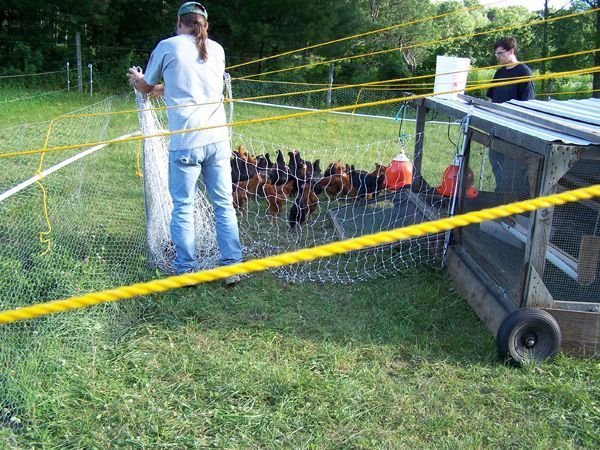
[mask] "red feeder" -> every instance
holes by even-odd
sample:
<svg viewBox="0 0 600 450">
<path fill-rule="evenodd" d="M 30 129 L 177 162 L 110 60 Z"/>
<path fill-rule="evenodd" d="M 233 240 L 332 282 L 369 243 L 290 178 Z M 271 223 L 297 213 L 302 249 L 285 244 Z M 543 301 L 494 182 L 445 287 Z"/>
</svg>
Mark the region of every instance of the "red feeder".
<svg viewBox="0 0 600 450">
<path fill-rule="evenodd" d="M 412 164 L 406 156 L 403 153 L 393 158 L 385 174 L 385 188 L 391 190 L 396 190 L 408 185 L 412 184 L 413 170 Z"/>
<path fill-rule="evenodd" d="M 455 160 L 455 163 L 447 167 L 444 172 L 441 185 L 436 188 L 436 192 L 441 195 L 447 197 L 453 197 L 456 188 L 456 184 L 459 176 L 459 167 Z M 468 186 L 466 190 L 466 197 L 471 199 L 477 197 L 478 192 L 471 184 L 475 176 L 469 167 L 467 178 Z"/>
</svg>

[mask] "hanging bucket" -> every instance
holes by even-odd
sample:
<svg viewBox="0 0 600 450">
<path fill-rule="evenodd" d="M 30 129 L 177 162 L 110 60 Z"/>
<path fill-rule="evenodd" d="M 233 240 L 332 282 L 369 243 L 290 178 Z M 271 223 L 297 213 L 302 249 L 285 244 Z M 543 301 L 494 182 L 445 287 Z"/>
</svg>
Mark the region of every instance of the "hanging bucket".
<svg viewBox="0 0 600 450">
<path fill-rule="evenodd" d="M 434 86 L 434 93 L 452 91 L 458 91 L 451 93 L 437 95 L 437 97 L 451 99 L 455 99 L 458 94 L 463 94 L 466 86 L 467 78 L 470 67 L 470 59 L 438 55 L 436 58 L 436 72 Z"/>
<path fill-rule="evenodd" d="M 436 188 L 436 192 L 445 197 L 453 197 L 456 188 L 456 184 L 459 176 L 459 167 L 456 163 L 447 167 L 444 172 L 441 185 Z M 467 180 L 468 186 L 466 190 L 466 197 L 470 199 L 477 197 L 478 191 L 471 185 L 474 175 L 471 169 L 468 169 Z"/>
<path fill-rule="evenodd" d="M 385 174 L 385 188 L 391 190 L 395 190 L 400 189 L 406 185 L 412 184 L 413 168 L 412 164 L 406 156 L 403 153 L 393 158 Z"/>
<path fill-rule="evenodd" d="M 441 195 L 447 197 L 453 196 L 455 190 L 458 177 L 459 170 L 459 166 L 453 164 L 446 168 L 443 174 L 442 181 L 441 185 L 436 188 L 436 192 Z"/>
</svg>

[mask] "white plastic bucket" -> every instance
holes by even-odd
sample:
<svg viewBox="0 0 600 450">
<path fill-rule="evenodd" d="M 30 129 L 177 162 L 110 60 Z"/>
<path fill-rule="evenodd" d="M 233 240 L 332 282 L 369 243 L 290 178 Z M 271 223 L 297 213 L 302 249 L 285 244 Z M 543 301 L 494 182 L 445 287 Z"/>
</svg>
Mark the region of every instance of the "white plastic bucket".
<svg viewBox="0 0 600 450">
<path fill-rule="evenodd" d="M 438 97 L 452 99 L 456 98 L 458 93 L 462 94 L 466 86 L 467 78 L 470 67 L 470 58 L 463 58 L 438 55 L 436 59 L 436 73 L 434 87 L 434 93 L 452 91 L 457 91 L 452 93 L 438 95 Z"/>
</svg>

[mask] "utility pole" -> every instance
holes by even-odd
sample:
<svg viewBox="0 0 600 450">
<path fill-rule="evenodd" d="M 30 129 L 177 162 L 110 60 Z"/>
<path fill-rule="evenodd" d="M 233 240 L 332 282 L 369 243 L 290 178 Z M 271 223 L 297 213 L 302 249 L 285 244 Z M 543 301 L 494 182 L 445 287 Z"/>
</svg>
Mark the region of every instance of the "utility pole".
<svg viewBox="0 0 600 450">
<path fill-rule="evenodd" d="M 547 20 L 549 15 L 549 5 L 548 7 L 549 0 L 545 0 L 544 7 L 544 13 L 543 17 L 544 21 L 543 33 L 542 54 L 542 58 L 548 58 L 548 24 Z M 552 84 L 550 83 L 547 84 L 545 78 L 542 82 L 542 89 L 541 89 L 543 93 L 549 93 L 548 87 Z M 543 60 L 541 67 L 541 73 L 543 76 L 546 72 L 546 60 Z M 550 98 L 546 98 L 547 100 Z"/>
<path fill-rule="evenodd" d="M 595 98 L 600 98 L 600 73 L 596 72 L 592 75 L 593 79 L 592 88 L 594 91 L 592 95 Z M 596 33 L 595 32 L 596 37 L 596 49 L 600 43 L 600 12 L 595 12 L 596 20 L 595 27 Z M 594 57 L 594 61 L 596 66 L 600 65 L 600 52 L 596 52 Z M 596 0 L 595 8 L 600 8 L 600 0 Z M 595 6 L 589 5 L 593 7 Z"/>
<path fill-rule="evenodd" d="M 76 52 L 77 64 L 78 86 L 78 91 L 80 94 L 83 92 L 82 73 L 81 50 L 81 41 L 80 32 L 76 32 L 76 37 L 75 35 L 76 43 Z"/>
</svg>

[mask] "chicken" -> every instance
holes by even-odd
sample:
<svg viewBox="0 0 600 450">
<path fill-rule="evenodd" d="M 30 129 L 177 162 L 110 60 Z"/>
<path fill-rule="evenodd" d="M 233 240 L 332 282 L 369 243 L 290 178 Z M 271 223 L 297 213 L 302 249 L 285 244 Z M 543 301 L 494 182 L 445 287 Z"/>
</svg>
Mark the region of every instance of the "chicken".
<svg viewBox="0 0 600 450">
<path fill-rule="evenodd" d="M 271 220 L 278 216 L 283 208 L 284 203 L 290 195 L 293 188 L 293 182 L 289 180 L 286 184 L 276 185 L 269 183 L 264 184 L 263 189 L 264 195 L 267 201 L 268 206 L 267 210 L 267 214 Z"/>
<path fill-rule="evenodd" d="M 347 173 L 342 163 L 339 160 L 332 163 L 330 163 L 323 174 L 324 177 L 327 177 L 331 175 L 337 175 L 341 174 L 345 172 Z"/>
<path fill-rule="evenodd" d="M 385 181 L 385 174 L 377 176 L 372 174 L 370 174 L 363 170 L 356 170 L 354 166 L 350 166 L 350 170 L 348 174 L 353 188 L 356 189 L 356 197 L 371 197 L 375 194 L 384 189 Z M 381 169 L 377 168 L 376 171 Z"/>
<path fill-rule="evenodd" d="M 234 207 L 238 209 L 243 208 L 248 199 L 256 197 L 258 194 L 263 192 L 263 188 L 265 184 L 265 179 L 257 172 L 253 177 L 248 180 L 242 181 L 234 185 L 232 194 Z"/>
<path fill-rule="evenodd" d="M 277 156 L 275 165 L 269 170 L 268 175 L 269 181 L 274 185 L 282 185 L 287 183 L 289 176 L 289 169 L 285 162 L 281 149 L 276 151 Z"/>
<path fill-rule="evenodd" d="M 319 194 L 324 190 L 328 197 L 332 199 L 336 199 L 342 196 L 356 197 L 356 190 L 352 185 L 349 176 L 345 173 L 340 174 L 334 174 L 321 178 L 314 186 L 314 193 Z"/>
<path fill-rule="evenodd" d="M 319 202 L 318 198 L 313 189 L 311 182 L 309 181 L 300 184 L 293 204 L 290 210 L 288 218 L 288 224 L 291 229 L 294 229 L 296 225 L 300 226 L 305 223 L 309 215 L 315 211 Z"/>
<path fill-rule="evenodd" d="M 248 180 L 255 176 L 257 172 L 257 162 L 255 158 L 243 149 L 241 145 L 233 152 L 233 156 L 231 160 L 232 182 L 235 183 Z"/>
</svg>

